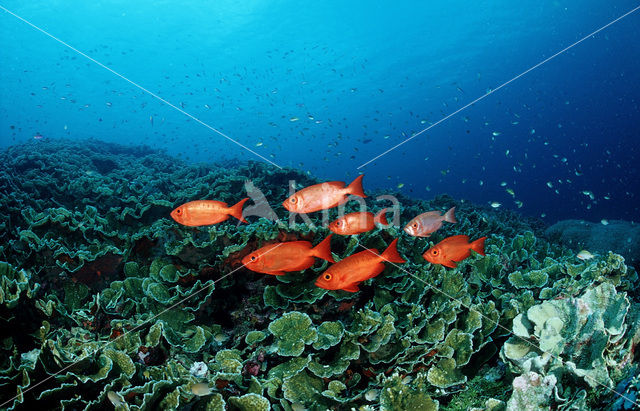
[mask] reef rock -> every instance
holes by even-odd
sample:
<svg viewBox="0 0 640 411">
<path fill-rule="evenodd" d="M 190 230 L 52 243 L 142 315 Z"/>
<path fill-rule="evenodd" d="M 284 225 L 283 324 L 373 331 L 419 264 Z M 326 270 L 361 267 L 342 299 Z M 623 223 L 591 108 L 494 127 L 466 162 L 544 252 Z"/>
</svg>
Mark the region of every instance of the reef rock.
<svg viewBox="0 0 640 411">
<path fill-rule="evenodd" d="M 512 396 L 507 404 L 507 411 L 535 410 L 548 409 L 553 393 L 557 381 L 556 377 L 552 375 L 544 377 L 532 371 L 515 378 L 513 382 L 513 392 Z"/>
<path fill-rule="evenodd" d="M 545 231 L 550 240 L 556 240 L 561 242 L 565 245 L 577 249 L 586 249 L 591 252 L 597 252 L 604 253 L 612 251 L 625 257 L 626 262 L 637 267 L 640 263 L 640 224 L 621 220 L 610 220 L 607 225 L 580 220 L 563 220 L 553 225 Z"/>
</svg>

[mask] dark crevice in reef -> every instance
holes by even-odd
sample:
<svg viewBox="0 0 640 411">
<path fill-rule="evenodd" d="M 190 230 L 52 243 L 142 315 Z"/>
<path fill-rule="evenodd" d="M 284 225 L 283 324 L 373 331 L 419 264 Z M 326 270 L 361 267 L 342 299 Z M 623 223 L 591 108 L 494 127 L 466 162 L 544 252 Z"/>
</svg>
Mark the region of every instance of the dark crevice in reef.
<svg viewBox="0 0 640 411">
<path fill-rule="evenodd" d="M 100 174 L 108 174 L 118 168 L 116 161 L 108 159 L 91 158 L 92 163 Z"/>
</svg>

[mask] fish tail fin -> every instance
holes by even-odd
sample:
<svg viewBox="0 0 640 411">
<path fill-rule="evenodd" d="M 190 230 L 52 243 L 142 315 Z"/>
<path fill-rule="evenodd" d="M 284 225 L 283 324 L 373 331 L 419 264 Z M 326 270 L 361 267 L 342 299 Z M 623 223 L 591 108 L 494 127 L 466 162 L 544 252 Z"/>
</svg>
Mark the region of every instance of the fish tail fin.
<svg viewBox="0 0 640 411">
<path fill-rule="evenodd" d="M 487 238 L 488 237 L 484 236 L 476 240 L 471 243 L 471 249 L 476 252 L 484 256 L 485 255 L 484 248 L 484 243 Z"/>
<path fill-rule="evenodd" d="M 387 261 L 397 263 L 404 263 L 406 262 L 399 253 L 397 249 L 397 244 L 398 240 L 397 238 L 391 242 L 391 243 L 387 248 L 381 255 L 382 258 Z"/>
<path fill-rule="evenodd" d="M 444 217 L 444 221 L 446 221 L 450 223 L 457 223 L 457 221 L 454 214 L 455 210 L 455 207 L 451 207 L 445 214 Z"/>
<path fill-rule="evenodd" d="M 388 208 L 385 208 L 381 210 L 374 216 L 374 222 L 375 224 L 379 224 L 384 226 L 388 226 L 389 224 L 387 219 L 386 218 L 386 213 L 388 210 Z"/>
<path fill-rule="evenodd" d="M 250 199 L 248 197 L 241 200 L 233 206 L 229 207 L 229 214 L 242 222 L 247 223 L 247 222 L 243 217 L 243 206 L 246 201 Z"/>
<path fill-rule="evenodd" d="M 362 180 L 365 174 L 361 174 L 353 180 L 353 181 L 347 188 L 348 195 L 349 194 L 365 198 L 367 197 L 364 193 L 362 185 Z"/>
<path fill-rule="evenodd" d="M 335 263 L 331 253 L 330 245 L 330 241 L 333 234 L 330 234 L 321 242 L 312 249 L 313 255 L 316 257 L 323 259 L 332 263 Z"/>
</svg>

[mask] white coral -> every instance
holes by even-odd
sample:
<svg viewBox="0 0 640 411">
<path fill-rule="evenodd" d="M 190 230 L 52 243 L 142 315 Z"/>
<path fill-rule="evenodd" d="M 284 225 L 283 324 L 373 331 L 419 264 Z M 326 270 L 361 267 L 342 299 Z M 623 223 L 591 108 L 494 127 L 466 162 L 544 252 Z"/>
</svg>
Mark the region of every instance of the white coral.
<svg viewBox="0 0 640 411">
<path fill-rule="evenodd" d="M 194 377 L 199 378 L 203 378 L 207 375 L 208 371 L 208 369 L 207 365 L 203 362 L 194 362 L 190 368 L 190 372 Z"/>
</svg>

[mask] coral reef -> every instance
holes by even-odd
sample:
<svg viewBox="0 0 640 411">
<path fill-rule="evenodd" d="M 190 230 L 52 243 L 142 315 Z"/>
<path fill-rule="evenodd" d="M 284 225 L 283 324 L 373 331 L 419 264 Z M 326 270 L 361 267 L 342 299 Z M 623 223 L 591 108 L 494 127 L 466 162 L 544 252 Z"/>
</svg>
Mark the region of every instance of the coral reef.
<svg viewBox="0 0 640 411">
<path fill-rule="evenodd" d="M 0 402 L 6 409 L 139 409 L 288 410 L 365 409 L 398 410 L 521 409 L 532 406 L 597 408 L 611 402 L 623 409 L 629 405 L 602 385 L 635 399 L 638 389 L 634 349 L 640 337 L 638 302 L 632 299 L 639 277 L 620 255 L 605 252 L 588 261 L 578 261 L 572 249 L 546 240 L 541 224 L 502 210 L 482 208 L 444 196 L 426 202 L 400 196 L 402 222 L 426 210 L 456 208 L 457 225 L 448 224 L 429 238 L 406 237 L 398 226 L 350 237 L 333 237 L 332 250 L 337 261 L 365 247 L 382 249 L 399 236 L 399 251 L 408 261 L 402 265 L 389 265 L 381 275 L 362 284 L 360 292 L 330 291 L 313 286 L 316 278 L 330 263 L 319 260 L 309 269 L 276 277 L 255 273 L 240 266 L 243 256 L 271 242 L 304 239 L 317 244 L 330 233 L 313 214 L 310 224 L 288 224 L 281 201 L 288 196 L 289 179 L 304 187 L 317 181 L 293 169 L 278 170 L 260 163 L 189 165 L 151 148 L 132 148 L 92 141 L 43 140 L 10 149 L 0 155 L 4 167 L 0 172 L 0 202 L 7 217 L 0 224 L 0 386 Z M 207 227 L 184 227 L 168 217 L 174 207 L 192 199 L 214 199 L 232 204 L 251 186 L 260 189 L 280 221 L 246 215 L 249 225 L 230 221 Z M 445 237 L 463 233 L 473 238 L 488 235 L 484 256 L 474 255 L 452 269 L 426 263 L 420 254 Z M 389 205 L 382 201 L 372 203 L 374 212 Z"/>
<path fill-rule="evenodd" d="M 615 388 L 612 377 L 618 379 L 633 361 L 634 349 L 639 340 L 640 319 L 636 313 L 629 313 L 630 303 L 625 293 L 618 293 L 612 283 L 604 282 L 596 286 L 591 285 L 579 296 L 544 301 L 531 307 L 524 313 L 520 313 L 513 321 L 513 336 L 506 341 L 501 350 L 501 356 L 514 372 L 526 373 L 514 380 L 514 393 L 508 405 L 514 409 L 533 408 L 554 404 L 565 408 L 569 402 L 573 408 L 584 409 L 587 388 L 599 390 Z"/>
</svg>

